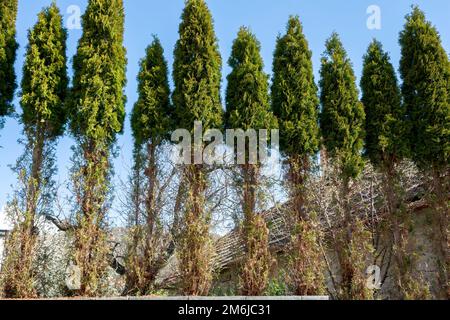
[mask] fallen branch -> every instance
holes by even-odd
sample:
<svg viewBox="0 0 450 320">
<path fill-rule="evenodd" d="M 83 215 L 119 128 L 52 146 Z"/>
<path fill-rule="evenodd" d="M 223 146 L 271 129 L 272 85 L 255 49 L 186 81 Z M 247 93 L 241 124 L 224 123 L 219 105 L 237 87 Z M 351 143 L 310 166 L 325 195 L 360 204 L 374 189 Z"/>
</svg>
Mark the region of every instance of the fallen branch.
<svg viewBox="0 0 450 320">
<path fill-rule="evenodd" d="M 46 215 L 44 216 L 46 220 L 51 222 L 61 231 L 65 232 L 69 231 L 73 231 L 77 229 L 77 226 L 71 224 L 66 220 L 61 220 L 53 216 L 49 215 Z"/>
</svg>

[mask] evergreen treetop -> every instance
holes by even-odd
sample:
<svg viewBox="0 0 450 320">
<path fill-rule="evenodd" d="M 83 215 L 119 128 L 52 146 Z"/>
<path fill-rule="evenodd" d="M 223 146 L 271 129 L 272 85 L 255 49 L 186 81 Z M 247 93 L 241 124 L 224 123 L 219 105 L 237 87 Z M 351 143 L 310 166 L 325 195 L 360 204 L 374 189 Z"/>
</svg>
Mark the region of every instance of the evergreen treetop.
<svg viewBox="0 0 450 320">
<path fill-rule="evenodd" d="M 228 62 L 232 70 L 227 78 L 228 84 L 226 94 L 226 101 L 227 111 L 226 115 L 227 123 L 227 127 L 235 129 L 256 129 L 254 130 L 265 129 L 270 130 L 277 126 L 276 120 L 271 111 L 270 100 L 268 89 L 268 76 L 263 69 L 264 67 L 262 58 L 260 54 L 260 43 L 248 28 L 241 27 L 238 33 L 237 37 L 233 43 L 231 56 Z"/>
<path fill-rule="evenodd" d="M 299 18 L 296 16 L 289 19 L 286 34 L 278 37 L 274 55 L 273 70 L 273 80 L 271 89 L 273 110 L 278 119 L 281 133 L 280 138 L 280 148 L 286 155 L 293 156 L 297 155 L 304 156 L 310 156 L 317 153 L 320 145 L 318 116 L 319 106 L 318 90 L 314 80 L 312 60 L 312 53 L 309 48 L 308 43 L 303 33 L 303 29 Z"/>
<path fill-rule="evenodd" d="M 63 133 L 66 120 L 66 110 L 64 106 L 67 91 L 68 81 L 66 62 L 66 45 L 67 33 L 63 26 L 63 20 L 59 10 L 54 2 L 53 4 L 39 13 L 37 22 L 33 29 L 29 31 L 28 37 L 29 41 L 23 71 L 21 101 L 21 105 L 23 110 L 22 119 L 26 131 L 45 130 L 49 137 L 55 137 Z"/>
<path fill-rule="evenodd" d="M 366 135 L 365 152 L 368 157 L 375 166 L 395 162 L 401 160 L 406 153 L 405 136 L 405 113 L 401 101 L 401 96 L 394 68 L 390 61 L 388 53 L 384 52 L 381 42 L 374 40 L 370 45 L 364 58 L 363 72 L 361 80 L 362 98 L 362 102 L 364 106 L 366 115 L 366 124 L 365 122 Z"/>
<path fill-rule="evenodd" d="M 401 77 L 403 81 L 402 88 L 403 99 L 410 124 L 409 140 L 413 159 L 421 168 L 428 168 L 432 166 L 447 166 L 450 162 L 450 63 L 447 54 L 442 46 L 439 34 L 435 27 L 427 21 L 425 15 L 418 7 L 414 7 L 411 13 L 407 15 L 404 29 L 400 34 L 401 55 L 400 68 Z"/>
<path fill-rule="evenodd" d="M 14 92 L 17 87 L 14 69 L 14 64 L 16 57 L 16 53 L 18 46 L 15 38 L 16 34 L 16 23 L 18 4 L 18 0 L 2 0 L 0 3 L 0 80 L 0 117 L 7 116 L 12 110 L 12 103 L 14 96 Z"/>
<path fill-rule="evenodd" d="M 125 113 L 125 101 L 124 88 L 126 81 L 126 51 L 123 46 L 124 18 L 123 0 L 90 0 L 82 18 L 83 34 L 78 44 L 77 52 L 73 60 L 74 76 L 71 97 L 71 131 L 76 136 L 82 136 L 88 139 L 103 142 L 107 144 L 113 142 L 117 133 L 122 132 Z"/>
<path fill-rule="evenodd" d="M 134 137 L 137 144 L 141 144 L 148 140 L 156 140 L 160 141 L 167 136 L 170 130 L 171 120 L 170 90 L 168 80 L 168 70 L 167 63 L 164 57 L 164 51 L 158 38 L 155 36 L 153 42 L 146 48 L 146 57 L 141 60 L 140 65 L 140 71 L 138 75 L 138 88 L 139 96 L 138 100 L 134 106 L 131 117 L 131 125 Z"/>
<path fill-rule="evenodd" d="M 323 56 L 322 61 L 320 87 L 321 91 L 320 96 L 322 107 L 322 111 L 320 117 L 320 124 L 323 138 L 323 142 L 330 156 L 339 159 L 339 164 L 344 178 L 356 178 L 362 170 L 364 163 L 361 155 L 363 144 L 365 115 L 363 106 L 358 97 L 358 90 L 355 81 L 356 80 L 351 63 L 337 33 L 333 33 L 326 43 L 326 50 Z"/>
<path fill-rule="evenodd" d="M 221 127 L 223 120 L 223 110 L 220 96 L 221 74 L 222 62 L 214 29 L 212 16 L 204 0 L 187 0 L 182 16 L 182 21 L 179 27 L 179 39 L 176 44 L 174 52 L 174 65 L 173 76 L 175 88 L 173 94 L 173 102 L 178 125 L 183 128 L 192 129 L 195 121 L 202 121 L 204 129 Z"/>
</svg>

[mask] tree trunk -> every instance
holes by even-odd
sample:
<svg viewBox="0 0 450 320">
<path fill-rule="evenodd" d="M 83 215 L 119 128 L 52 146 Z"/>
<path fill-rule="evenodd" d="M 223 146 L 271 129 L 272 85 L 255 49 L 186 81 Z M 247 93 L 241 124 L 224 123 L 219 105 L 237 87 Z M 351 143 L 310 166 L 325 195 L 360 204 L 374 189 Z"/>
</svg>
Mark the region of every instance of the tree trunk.
<svg viewBox="0 0 450 320">
<path fill-rule="evenodd" d="M 35 224 L 38 202 L 41 189 L 41 179 L 43 160 L 43 156 L 45 141 L 45 129 L 38 125 L 35 131 L 29 135 L 29 144 L 32 154 L 30 171 L 25 184 L 25 190 L 26 198 L 24 212 L 22 212 L 23 218 L 15 228 L 6 243 L 5 250 L 8 254 L 5 264 L 5 268 L 4 272 L 8 274 L 3 289 L 5 297 L 10 298 L 36 298 L 36 292 L 34 285 L 33 265 L 37 239 Z"/>
<path fill-rule="evenodd" d="M 157 173 L 155 154 L 156 154 L 155 145 L 152 141 L 147 144 L 147 159 L 148 165 L 145 172 L 148 188 L 146 191 L 146 202 L 147 230 L 147 236 L 149 240 L 152 238 L 155 231 L 155 227 L 157 216 L 155 205 L 155 198 L 156 200 L 155 192 Z"/>
<path fill-rule="evenodd" d="M 338 248 L 338 254 L 340 262 L 341 270 L 341 275 L 342 279 L 341 284 L 344 299 L 352 299 L 352 284 L 355 271 L 352 263 L 349 250 L 350 250 L 350 244 L 352 240 L 352 228 L 351 230 L 352 221 L 350 199 L 349 182 L 350 184 L 349 178 L 343 178 L 341 189 L 341 200 L 343 203 L 340 210 L 343 210 L 342 228 L 340 238 L 340 244 Z"/>
<path fill-rule="evenodd" d="M 450 300 L 450 252 L 449 254 L 450 246 L 450 241 L 449 234 L 450 230 L 449 219 L 449 187 L 447 186 L 448 172 L 444 170 L 436 168 L 433 168 L 433 186 L 435 199 L 434 204 L 438 220 L 439 229 L 436 235 L 438 242 L 440 260 L 439 258 L 440 272 L 439 280 L 442 290 L 442 296 Z"/>
<path fill-rule="evenodd" d="M 307 197 L 305 184 L 308 178 L 310 167 L 309 161 L 308 157 L 291 156 L 289 160 L 289 167 L 288 178 L 291 197 L 291 213 L 289 223 L 293 226 L 290 257 L 290 276 L 292 284 L 295 289 L 295 294 L 300 296 L 315 295 L 322 295 L 325 291 L 325 283 L 323 273 L 324 267 L 322 257 L 322 253 L 318 244 L 320 240 L 320 232 L 311 220 L 307 211 Z"/>
<path fill-rule="evenodd" d="M 206 178 L 203 165 L 186 165 L 184 169 L 185 177 L 185 181 L 189 183 L 189 189 L 187 199 L 185 216 L 183 230 L 180 240 L 180 244 L 178 252 L 180 263 L 180 270 L 182 282 L 182 295 L 203 296 L 208 294 L 211 285 L 212 277 L 212 246 L 209 234 L 210 222 L 210 217 L 204 213 L 205 206 Z"/>
<path fill-rule="evenodd" d="M 383 175 L 382 185 L 387 205 L 387 214 L 389 218 L 392 232 L 394 257 L 396 265 L 395 278 L 396 282 L 396 286 L 401 298 L 404 299 L 408 296 L 408 292 L 412 279 L 411 268 L 408 264 L 407 259 L 408 232 L 407 228 L 401 226 L 407 222 L 406 220 L 405 222 L 406 216 L 402 215 L 398 190 L 399 177 L 395 167 L 395 161 L 391 159 L 385 162 L 382 175 Z"/>
<path fill-rule="evenodd" d="M 28 184 L 27 200 L 26 211 L 29 218 L 29 223 L 32 229 L 36 215 L 38 199 L 41 188 L 41 175 L 43 160 L 44 145 L 45 141 L 44 130 L 38 126 L 36 133 L 36 139 L 33 145 L 33 149 L 31 169 L 30 178 Z"/>
<path fill-rule="evenodd" d="M 242 294 L 248 296 L 262 296 L 267 286 L 271 264 L 271 258 L 269 244 L 269 232 L 264 218 L 256 214 L 257 190 L 259 181 L 260 169 L 258 165 L 244 164 L 241 169 L 243 177 L 243 201 L 242 206 L 244 214 L 243 231 L 243 236 L 246 246 L 246 254 L 243 267 L 241 280 L 242 290 Z"/>
<path fill-rule="evenodd" d="M 102 290 L 103 281 L 108 263 L 107 258 L 108 250 L 106 233 L 104 229 L 106 209 L 105 202 L 108 192 L 107 182 L 109 167 L 109 151 L 105 149 L 106 147 L 91 140 L 82 145 L 83 155 L 85 162 L 80 169 L 78 179 L 77 200 L 80 205 L 80 210 L 77 214 L 78 227 L 75 231 L 75 248 L 74 257 L 76 264 L 80 269 L 81 275 L 81 287 L 76 293 L 81 296 L 95 297 L 100 295 Z"/>
<path fill-rule="evenodd" d="M 244 179 L 243 194 L 243 205 L 244 219 L 246 222 L 251 221 L 255 214 L 256 204 L 256 190 L 258 181 L 259 171 L 259 166 L 246 164 L 242 166 L 242 171 Z"/>
</svg>

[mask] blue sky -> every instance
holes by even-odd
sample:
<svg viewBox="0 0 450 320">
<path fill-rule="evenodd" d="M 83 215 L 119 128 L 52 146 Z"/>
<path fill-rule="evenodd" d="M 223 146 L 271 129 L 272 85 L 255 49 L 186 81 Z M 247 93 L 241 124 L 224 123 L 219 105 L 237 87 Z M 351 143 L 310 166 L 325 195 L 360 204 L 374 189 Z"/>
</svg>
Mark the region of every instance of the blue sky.
<svg viewBox="0 0 450 320">
<path fill-rule="evenodd" d="M 402 28 L 405 16 L 410 10 L 411 4 L 418 4 L 441 33 L 442 41 L 445 49 L 450 53 L 450 1 L 446 0 L 401 0 L 395 1 L 379 0 L 207 0 L 215 22 L 215 27 L 224 64 L 222 91 L 224 92 L 226 84 L 225 79 L 230 70 L 226 63 L 231 51 L 232 42 L 240 26 L 249 26 L 261 42 L 261 53 L 264 59 L 266 72 L 271 74 L 272 57 L 277 35 L 283 32 L 289 15 L 300 15 L 313 55 L 313 61 L 317 82 L 321 55 L 324 49 L 324 42 L 332 32 L 336 31 L 340 34 L 352 62 L 359 82 L 362 66 L 362 57 L 371 39 L 375 37 L 383 43 L 386 50 L 390 52 L 393 63 L 397 69 L 400 56 L 400 49 L 398 45 L 398 35 Z M 136 88 L 136 76 L 138 72 L 138 63 L 151 39 L 152 34 L 158 35 L 164 47 L 171 73 L 173 60 L 173 48 L 177 39 L 177 33 L 184 0 L 124 0 L 126 16 L 125 35 L 128 62 L 127 73 L 128 83 L 125 91 L 128 99 L 127 108 L 128 116 L 137 97 Z M 15 119 L 9 119 L 0 133 L 0 209 L 5 205 L 16 178 L 8 166 L 14 163 L 23 150 L 17 141 L 21 136 L 21 127 Z M 19 0 L 19 12 L 17 24 L 17 37 L 20 45 L 16 67 L 19 83 L 27 39 L 27 31 L 36 21 L 37 13 L 44 7 L 50 4 L 52 0 Z M 125 131 L 118 141 L 121 151 L 119 156 L 115 161 L 116 179 L 126 179 L 131 162 L 132 140 L 128 117 Z M 66 137 L 60 140 L 57 153 L 59 173 L 55 180 L 63 184 L 67 179 L 67 170 L 70 166 L 72 138 Z M 381 30 L 369 30 L 365 24 L 369 16 L 366 11 L 370 5 L 378 5 L 381 10 Z M 67 23 L 71 14 L 66 10 L 73 5 L 79 6 L 83 13 L 88 0 L 56 0 Z M 75 52 L 77 43 L 82 31 L 77 29 L 68 29 L 68 55 L 70 62 Z M 16 111 L 21 112 L 20 107 L 16 98 Z M 68 67 L 71 74 L 71 61 Z"/>
</svg>

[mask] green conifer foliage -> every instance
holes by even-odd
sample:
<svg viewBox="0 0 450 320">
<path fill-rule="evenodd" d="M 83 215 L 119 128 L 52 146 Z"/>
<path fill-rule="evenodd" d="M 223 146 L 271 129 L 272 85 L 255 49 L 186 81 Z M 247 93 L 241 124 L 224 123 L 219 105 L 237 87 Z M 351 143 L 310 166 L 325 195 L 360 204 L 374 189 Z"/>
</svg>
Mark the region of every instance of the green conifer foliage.
<svg viewBox="0 0 450 320">
<path fill-rule="evenodd" d="M 18 46 L 15 38 L 16 34 L 16 24 L 18 1 L 16 0 L 3 0 L 0 4 L 0 80 L 0 126 L 1 126 L 2 117 L 8 115 L 12 110 L 12 101 L 14 96 L 14 92 L 17 86 L 16 83 L 16 78 L 14 70 L 14 64 L 16 57 L 16 53 Z"/>
<path fill-rule="evenodd" d="M 223 120 L 223 111 L 220 97 L 221 69 L 222 63 L 214 30 L 212 17 L 204 0 L 187 0 L 182 16 L 182 21 L 179 28 L 179 39 L 176 44 L 174 52 L 174 59 L 173 78 L 175 87 L 172 97 L 175 110 L 176 128 L 181 128 L 193 131 L 195 121 L 201 121 L 204 130 L 212 128 L 221 128 Z M 180 270 L 182 282 L 181 292 L 186 295 L 206 295 L 209 291 L 212 278 L 211 243 L 209 232 L 210 216 L 205 210 L 205 206 L 208 175 L 204 165 L 185 165 L 182 180 L 187 186 L 187 195 L 185 213 L 183 222 L 184 228 L 180 237 L 178 253 L 180 261 Z"/>
<path fill-rule="evenodd" d="M 55 139 L 63 133 L 66 120 L 64 104 L 67 91 L 68 80 L 66 68 L 66 43 L 67 35 L 63 25 L 62 16 L 54 3 L 39 13 L 37 23 L 29 33 L 27 51 L 23 70 L 21 104 L 23 110 L 22 121 L 27 141 L 25 155 L 19 158 L 16 168 L 23 187 L 22 193 L 17 194 L 25 195 L 23 200 L 16 199 L 11 205 L 16 206 L 16 214 L 14 224 L 14 229 L 6 247 L 8 255 L 4 266 L 5 276 L 3 289 L 5 296 L 19 298 L 36 297 L 34 257 L 36 253 L 36 219 L 39 214 L 49 214 L 52 209 L 52 202 L 55 191 L 52 187 L 52 175 L 54 171 L 54 151 Z"/>
<path fill-rule="evenodd" d="M 334 177 L 339 191 L 339 201 L 335 204 L 338 211 L 339 227 L 333 240 L 340 266 L 341 280 L 338 286 L 338 297 L 345 299 L 371 299 L 372 293 L 365 284 L 365 267 L 367 259 L 372 252 L 371 248 L 370 235 L 358 218 L 352 215 L 352 202 L 350 198 L 350 192 L 351 180 L 357 178 L 365 164 L 362 158 L 362 151 L 364 134 L 365 112 L 362 104 L 358 98 L 358 90 L 355 83 L 356 79 L 349 59 L 337 34 L 333 33 L 326 43 L 326 50 L 322 59 L 321 78 L 320 82 L 322 111 L 320 118 L 320 122 L 324 145 L 333 165 L 337 168 L 338 178 Z M 367 248 L 362 251 L 357 248 Z"/>
<path fill-rule="evenodd" d="M 256 130 L 263 129 L 270 130 L 276 128 L 277 124 L 271 108 L 268 90 L 268 75 L 263 72 L 264 65 L 260 53 L 260 43 L 252 33 L 246 28 L 242 27 L 239 31 L 237 38 L 233 43 L 232 52 L 229 62 L 232 72 L 227 76 L 228 83 L 226 95 L 227 114 L 226 112 L 227 127 L 234 129 L 241 129 L 245 130 L 252 129 Z M 260 181 L 260 164 L 252 164 L 248 163 L 250 148 L 249 143 L 246 143 L 247 163 L 241 165 L 241 174 L 243 182 L 243 201 L 242 206 L 244 214 L 244 237 L 247 247 L 247 253 L 241 278 L 242 292 L 245 295 L 255 296 L 262 295 L 267 286 L 271 261 L 268 239 L 268 230 L 264 219 L 256 214 L 257 192 Z"/>
<path fill-rule="evenodd" d="M 314 80 L 312 59 L 312 53 L 309 49 L 308 43 L 303 33 L 303 28 L 298 17 L 290 17 L 288 24 L 286 34 L 278 38 L 274 58 L 273 67 L 272 100 L 273 110 L 278 119 L 281 133 L 280 138 L 280 147 L 286 156 L 312 157 L 319 151 L 319 126 L 318 119 L 319 105 L 318 90 Z"/>
<path fill-rule="evenodd" d="M 318 234 L 314 231 L 314 224 L 309 219 L 306 208 L 306 196 L 305 184 L 311 170 L 311 158 L 315 156 L 319 150 L 320 141 L 319 136 L 319 103 L 318 90 L 314 80 L 312 60 L 312 53 L 309 49 L 308 43 L 303 33 L 303 28 L 299 19 L 296 15 L 289 19 L 286 32 L 283 36 L 278 37 L 273 63 L 272 102 L 274 113 L 277 117 L 280 128 L 280 147 L 282 152 L 287 158 L 289 168 L 288 177 L 288 184 L 291 196 L 292 210 L 292 222 L 297 226 L 292 245 L 291 260 L 291 279 L 297 295 L 319 295 L 323 293 L 324 283 L 322 274 L 321 255 L 319 248 L 313 244 L 306 245 L 305 241 L 310 240 L 316 243 Z"/>
<path fill-rule="evenodd" d="M 138 86 L 139 98 L 134 107 L 131 117 L 131 125 L 134 137 L 137 144 L 142 144 L 150 140 L 155 141 L 157 145 L 170 132 L 171 118 L 170 92 L 168 80 L 168 70 L 167 63 L 164 57 L 164 52 L 159 39 L 155 37 L 152 43 L 146 50 L 146 57 L 141 60 L 138 78 Z"/>
<path fill-rule="evenodd" d="M 123 0 L 90 0 L 82 18 L 83 34 L 78 44 L 77 52 L 73 60 L 74 75 L 70 101 L 70 124 L 71 130 L 77 141 L 77 147 L 75 151 L 75 166 L 73 170 L 74 189 L 77 208 L 76 214 L 75 249 L 72 256 L 82 273 L 81 288 L 76 294 L 90 296 L 100 295 L 107 264 L 107 248 L 105 230 L 105 220 L 108 210 L 109 183 L 111 171 L 110 156 L 117 134 L 122 132 L 125 113 L 125 99 L 124 92 L 126 64 L 126 51 L 123 45 L 124 21 Z"/>
<path fill-rule="evenodd" d="M 448 198 L 450 186 L 449 182 L 450 162 L 450 62 L 447 54 L 442 46 L 439 34 L 435 27 L 426 19 L 425 15 L 418 7 L 414 7 L 411 13 L 407 16 L 404 28 L 400 35 L 401 54 L 400 73 L 403 81 L 402 90 L 403 99 L 409 121 L 409 139 L 412 158 L 418 166 L 430 180 L 430 186 L 433 194 L 432 201 L 439 221 L 438 230 L 435 234 L 440 245 L 440 263 L 441 269 L 440 280 L 443 297 L 450 298 L 450 268 L 449 241 L 450 226 L 449 219 L 450 212 Z"/>
<path fill-rule="evenodd" d="M 175 88 L 173 94 L 173 101 L 179 128 L 192 129 L 195 121 L 203 121 L 203 129 L 222 127 L 223 111 L 220 96 L 221 73 L 222 61 L 218 47 L 218 42 L 214 30 L 212 17 L 204 0 L 187 0 L 182 16 L 182 21 L 179 27 L 179 39 L 176 44 L 174 52 L 174 59 L 173 77 Z"/>
<path fill-rule="evenodd" d="M 364 58 L 363 74 L 361 79 L 362 99 L 366 115 L 365 127 L 366 131 L 365 150 L 367 156 L 376 167 L 392 164 L 401 160 L 406 153 L 405 148 L 405 114 L 403 106 L 401 104 L 401 97 L 395 72 L 390 60 L 389 55 L 383 51 L 382 44 L 375 39 L 370 45 Z"/>
<path fill-rule="evenodd" d="M 37 24 L 29 33 L 28 37 L 29 41 L 23 73 L 21 99 L 21 105 L 23 110 L 22 119 L 26 133 L 32 136 L 42 133 L 48 138 L 55 138 L 63 134 L 66 122 L 67 114 L 64 104 L 66 97 L 68 83 L 66 49 L 67 32 L 63 27 L 62 17 L 55 3 L 40 13 Z"/>
<path fill-rule="evenodd" d="M 362 169 L 364 164 L 361 153 L 363 145 L 365 115 L 363 106 L 358 97 L 358 90 L 355 81 L 356 80 L 351 63 L 337 33 L 334 33 L 326 43 L 326 50 L 322 59 L 320 87 L 321 91 L 320 98 L 322 106 L 322 112 L 320 116 L 320 123 L 324 144 L 330 157 L 338 160 L 342 173 L 344 179 L 354 178 L 358 176 Z"/>
<path fill-rule="evenodd" d="M 406 132 L 406 114 L 401 101 L 401 96 L 395 72 L 388 54 L 384 52 L 381 43 L 375 40 L 369 46 L 364 59 L 363 73 L 361 81 L 362 99 L 366 114 L 366 129 L 365 152 L 377 171 L 381 173 L 383 193 L 388 213 L 387 221 L 391 227 L 393 238 L 393 250 L 395 258 L 394 271 L 395 282 L 402 299 L 415 294 L 409 289 L 422 287 L 412 275 L 413 263 L 407 252 L 409 216 L 401 209 L 404 197 L 401 184 L 401 171 L 398 165 L 407 153 Z"/>
<path fill-rule="evenodd" d="M 226 115 L 227 127 L 237 129 L 239 128 L 244 130 L 251 129 L 257 130 L 262 129 L 270 130 L 277 127 L 276 119 L 271 111 L 270 100 L 268 89 L 268 75 L 263 72 L 264 65 L 260 53 L 260 46 L 259 42 L 253 34 L 247 28 L 243 27 L 239 30 L 238 35 L 233 44 L 231 56 L 228 62 L 232 70 L 227 79 L 228 84 L 226 94 L 226 104 L 227 108 Z"/>
<path fill-rule="evenodd" d="M 444 167 L 449 165 L 450 157 L 450 64 L 447 54 L 442 46 L 438 31 L 426 19 L 424 14 L 418 7 L 414 7 L 412 13 L 406 17 L 406 23 L 400 37 L 401 52 L 400 73 L 403 81 L 402 90 L 404 102 L 410 123 L 410 140 L 413 159 L 421 167 L 426 169 L 433 166 Z"/>
<path fill-rule="evenodd" d="M 157 274 L 166 259 L 165 250 L 161 245 L 163 236 L 161 228 L 160 210 L 157 202 L 159 181 L 158 148 L 171 131 L 171 118 L 172 112 L 170 102 L 170 94 L 167 63 L 164 57 L 164 52 L 159 40 L 155 37 L 151 45 L 147 48 L 145 58 L 140 61 L 140 71 L 138 75 L 138 89 L 139 97 L 133 109 L 131 116 L 131 125 L 135 141 L 134 160 L 134 173 L 132 181 L 134 188 L 132 194 L 133 209 L 130 230 L 132 240 L 128 249 L 126 273 L 127 277 L 127 292 L 144 295 L 149 293 Z"/>
<path fill-rule="evenodd" d="M 124 105 L 126 99 L 123 88 L 126 82 L 126 51 L 123 45 L 124 21 L 123 0 L 90 0 L 87 8 L 82 18 L 83 34 L 78 44 L 77 52 L 73 60 L 74 75 L 71 99 L 71 130 L 75 136 L 101 143 L 108 145 L 115 140 L 116 134 L 122 132 L 125 113 Z"/>
</svg>

